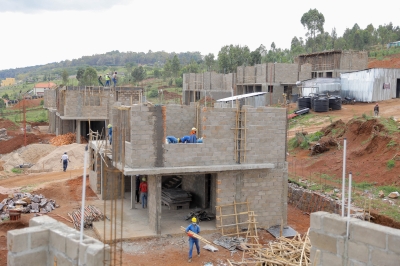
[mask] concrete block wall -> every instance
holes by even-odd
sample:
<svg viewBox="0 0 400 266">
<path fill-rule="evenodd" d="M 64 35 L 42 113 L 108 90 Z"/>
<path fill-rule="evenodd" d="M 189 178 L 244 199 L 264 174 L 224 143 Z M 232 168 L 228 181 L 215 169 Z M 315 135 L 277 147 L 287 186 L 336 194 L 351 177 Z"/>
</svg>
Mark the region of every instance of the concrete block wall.
<svg viewBox="0 0 400 266">
<path fill-rule="evenodd" d="M 196 122 L 196 107 L 194 106 L 170 105 L 169 104 L 167 108 L 166 121 L 166 136 L 173 136 L 181 138 L 186 135 L 190 135 L 191 127 L 197 127 Z M 199 131 L 202 129 L 198 129 Z M 199 118 L 200 120 L 200 115 Z M 197 132 L 200 133 L 202 132 Z"/>
<path fill-rule="evenodd" d="M 280 83 L 296 83 L 297 80 L 298 82 L 298 65 L 296 64 L 282 63 L 276 63 L 275 66 L 275 80 L 273 81 Z"/>
<path fill-rule="evenodd" d="M 240 202 L 248 201 L 250 211 L 254 211 L 256 215 L 257 226 L 267 228 L 274 225 L 281 224 L 281 220 L 285 225 L 287 222 L 287 165 L 285 164 L 280 168 L 261 170 L 233 171 L 220 172 L 217 174 L 216 189 L 216 204 L 219 205 L 231 204 L 235 201 Z M 226 224 L 234 223 L 234 218 L 229 219 L 224 219 L 223 223 Z M 247 206 L 238 207 L 236 212 L 247 211 Z M 247 216 L 240 216 L 240 221 L 247 221 Z M 233 213 L 233 209 L 227 209 L 225 211 Z"/>
<path fill-rule="evenodd" d="M 244 83 L 255 83 L 256 81 L 256 70 L 254 66 L 246 66 L 244 70 Z"/>
<path fill-rule="evenodd" d="M 44 101 L 44 108 L 49 108 L 56 109 L 57 107 L 57 93 L 56 89 L 47 89 L 45 90 L 44 91 L 44 95 L 43 99 Z"/>
<path fill-rule="evenodd" d="M 90 237 L 84 236 L 83 243 L 80 243 L 80 236 L 78 231 L 63 224 L 48 216 L 33 217 L 29 223 L 30 227 L 26 228 L 8 231 L 7 236 L 7 246 L 8 252 L 7 261 L 7 265 L 11 266 L 28 265 L 78 265 L 87 266 L 91 265 L 95 266 L 104 264 L 103 261 L 105 255 L 106 260 L 110 260 L 110 247 L 95 239 Z"/>
<path fill-rule="evenodd" d="M 101 164 L 103 163 L 99 154 L 92 159 L 94 164 L 94 167 L 90 168 L 89 173 L 89 184 L 91 188 L 96 194 L 100 194 L 101 192 Z M 91 152 L 92 155 L 96 153 L 95 152 L 93 149 Z"/>
<path fill-rule="evenodd" d="M 286 156 L 285 157 L 286 141 L 286 109 L 282 108 L 262 107 L 254 108 L 250 107 L 246 107 L 246 116 L 247 120 L 246 125 L 247 129 L 246 146 L 247 151 L 246 154 L 246 163 L 280 162 L 279 163 L 285 162 Z"/>
<path fill-rule="evenodd" d="M 68 117 L 97 118 L 101 118 L 108 117 L 108 98 L 110 98 L 110 94 L 109 91 L 100 91 L 94 90 L 90 92 L 87 89 L 86 92 L 83 90 L 67 90 L 65 98 L 64 116 Z"/>
<path fill-rule="evenodd" d="M 222 90 L 223 88 L 223 78 L 222 80 L 223 75 L 215 72 L 211 72 L 211 86 L 210 90 Z"/>
<path fill-rule="evenodd" d="M 309 79 L 313 78 L 312 77 L 312 64 L 308 63 L 301 65 L 301 68 L 299 74 L 299 80 L 301 81 Z"/>
<path fill-rule="evenodd" d="M 74 124 L 75 120 L 60 120 L 61 125 L 60 126 L 59 130 L 59 134 L 65 134 L 70 132 L 74 132 L 75 130 L 75 128 Z"/>
<path fill-rule="evenodd" d="M 136 168 L 159 167 L 173 167 L 236 164 L 234 146 L 236 119 L 236 108 L 200 108 L 199 113 L 199 132 L 198 137 L 204 137 L 204 144 L 165 144 L 165 136 L 172 135 L 179 137 L 187 134 L 195 122 L 195 107 L 166 106 L 166 133 L 163 128 L 157 129 L 163 122 L 159 116 L 161 107 L 147 107 L 133 106 L 131 112 L 131 142 L 125 144 L 125 162 L 128 167 Z M 281 162 L 285 161 L 286 113 L 285 108 L 274 108 L 261 107 L 247 109 L 247 146 L 246 163 L 251 164 L 270 162 Z"/>
<path fill-rule="evenodd" d="M 311 261 L 314 261 L 316 251 L 321 250 L 320 258 L 316 265 L 335 265 L 368 266 L 376 265 L 395 266 L 399 265 L 400 257 L 400 250 L 399 246 L 400 240 L 400 230 L 379 225 L 353 218 L 349 219 L 349 237 L 346 236 L 347 219 L 335 214 L 330 214 L 326 212 L 316 212 L 311 214 L 310 237 L 312 247 L 311 252 Z"/>
<path fill-rule="evenodd" d="M 48 109 L 49 126 L 49 128 L 48 133 L 55 134 L 56 130 L 56 120 L 57 118 L 56 113 L 56 109 Z"/>
<path fill-rule="evenodd" d="M 256 83 L 265 83 L 267 80 L 267 65 L 265 64 L 257 64 L 256 66 L 255 64 L 256 72 Z"/>
<path fill-rule="evenodd" d="M 343 51 L 341 55 L 340 68 L 342 70 L 362 70 L 367 69 L 368 65 L 368 53 L 365 51 Z"/>
<path fill-rule="evenodd" d="M 187 191 L 191 193 L 192 197 L 192 200 L 190 204 L 190 208 L 207 208 L 206 199 L 205 174 L 200 174 L 196 175 L 187 175 L 183 176 L 182 181 L 182 189 Z"/>
<path fill-rule="evenodd" d="M 140 88 L 118 88 L 117 86 L 116 91 L 116 101 L 121 102 L 122 105 L 129 105 L 138 103 L 140 99 L 140 94 L 142 91 L 142 89 Z"/>
<path fill-rule="evenodd" d="M 237 76 L 236 80 L 238 84 L 243 84 L 244 82 L 244 75 L 245 77 L 244 71 L 245 67 L 243 66 L 238 66 L 237 69 Z"/>
</svg>

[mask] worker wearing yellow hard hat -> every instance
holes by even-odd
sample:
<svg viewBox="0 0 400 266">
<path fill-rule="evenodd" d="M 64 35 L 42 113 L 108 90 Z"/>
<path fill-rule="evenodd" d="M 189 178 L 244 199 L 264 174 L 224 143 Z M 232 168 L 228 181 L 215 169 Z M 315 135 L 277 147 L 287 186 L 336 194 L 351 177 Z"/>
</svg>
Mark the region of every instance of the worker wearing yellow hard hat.
<svg viewBox="0 0 400 266">
<path fill-rule="evenodd" d="M 185 230 L 186 233 L 188 233 L 189 239 L 189 257 L 188 262 L 190 262 L 192 261 L 192 257 L 193 245 L 197 245 L 196 246 L 198 257 L 200 257 L 200 252 L 199 239 L 196 238 L 192 236 L 192 233 L 199 234 L 200 232 L 200 227 L 197 223 L 197 218 L 195 217 L 194 216 L 191 220 L 192 222 Z"/>
</svg>

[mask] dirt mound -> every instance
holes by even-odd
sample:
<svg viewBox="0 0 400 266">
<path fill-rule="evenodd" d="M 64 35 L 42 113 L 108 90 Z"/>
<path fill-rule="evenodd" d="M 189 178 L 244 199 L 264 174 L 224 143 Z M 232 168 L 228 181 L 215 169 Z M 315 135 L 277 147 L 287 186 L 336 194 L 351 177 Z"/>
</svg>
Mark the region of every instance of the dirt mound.
<svg viewBox="0 0 400 266">
<path fill-rule="evenodd" d="M 41 102 L 44 99 L 38 98 L 40 99 L 31 99 L 33 100 L 26 99 L 19 102 L 11 108 L 14 109 L 22 109 L 24 105 L 26 108 L 39 107 Z"/>
<path fill-rule="evenodd" d="M 400 54 L 396 54 L 388 56 L 387 56 L 382 60 L 371 59 L 368 63 L 368 68 L 400 68 Z"/>
<path fill-rule="evenodd" d="M 0 154 L 6 154 L 14 151 L 24 146 L 24 135 L 18 135 L 10 139 L 5 141 L 1 141 L 0 144 Z M 28 144 L 44 142 L 43 138 L 39 135 L 31 134 L 27 134 L 26 137 L 26 142 L 27 146 Z"/>
<path fill-rule="evenodd" d="M 21 148 L 0 158 L 4 161 L 4 166 L 3 166 L 5 170 L 11 170 L 14 166 L 19 165 L 25 163 L 29 163 L 34 164 L 38 162 L 41 157 L 45 156 L 57 148 L 50 144 L 31 144 Z"/>
<path fill-rule="evenodd" d="M 0 128 L 7 128 L 5 129 L 15 131 L 20 129 L 20 127 L 13 122 L 7 119 L 0 119 Z"/>
<path fill-rule="evenodd" d="M 43 157 L 39 159 L 35 165 L 31 168 L 32 170 L 53 171 L 62 171 L 62 164 L 60 161 L 62 155 L 67 152 L 70 161 L 68 165 L 68 170 L 74 169 L 78 169 L 83 167 L 85 144 L 81 144 L 73 143 L 75 144 L 66 145 L 58 147 L 50 153 Z"/>
<path fill-rule="evenodd" d="M 330 125 L 322 129 L 321 132 L 324 133 L 324 136 L 328 136 L 337 138 L 342 137 L 345 132 L 347 127 L 345 123 L 344 123 L 341 119 L 336 121 Z"/>
</svg>

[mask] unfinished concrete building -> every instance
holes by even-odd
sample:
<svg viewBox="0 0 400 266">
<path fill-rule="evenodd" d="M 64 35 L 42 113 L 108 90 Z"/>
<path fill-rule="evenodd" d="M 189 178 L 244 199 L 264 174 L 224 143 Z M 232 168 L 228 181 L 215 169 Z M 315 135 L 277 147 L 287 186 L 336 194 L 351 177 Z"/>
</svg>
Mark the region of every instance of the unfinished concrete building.
<svg viewBox="0 0 400 266">
<path fill-rule="evenodd" d="M 236 73 L 221 74 L 214 72 L 206 72 L 204 73 L 187 73 L 183 74 L 183 86 L 182 97 L 184 105 L 188 105 L 192 102 L 198 101 L 206 96 L 211 98 L 215 100 L 231 96 L 235 93 L 236 81 Z"/>
<path fill-rule="evenodd" d="M 317 52 L 315 53 L 299 55 L 294 62 L 298 64 L 299 78 L 300 81 L 316 78 L 340 78 L 340 73 L 351 72 L 367 69 L 368 65 L 368 51 L 353 51 L 331 50 L 332 51 Z"/>
<path fill-rule="evenodd" d="M 115 102 L 120 102 L 124 104 L 131 104 L 140 102 L 143 92 L 142 88 L 120 87 L 115 88 L 103 87 L 61 87 L 54 89 L 45 90 L 44 95 L 44 108 L 48 109 L 49 125 L 49 133 L 53 133 L 57 135 L 72 132 L 77 134 L 77 142 L 80 144 L 81 136 L 87 139 L 89 132 L 89 128 L 93 131 L 103 132 L 103 136 L 110 117 L 111 107 Z"/>
<path fill-rule="evenodd" d="M 254 66 L 241 66 L 237 68 L 237 84 L 236 95 L 239 95 L 257 92 L 267 92 L 265 95 L 265 99 L 266 105 L 281 103 L 283 103 L 288 100 L 292 100 L 293 94 L 298 94 L 298 90 L 295 85 L 298 80 L 298 69 L 297 64 L 279 63 L 269 63 L 267 64 L 258 64 Z"/>
<path fill-rule="evenodd" d="M 144 231 L 150 228 L 151 234 L 179 233 L 179 224 L 185 223 L 182 216 L 197 207 L 216 214 L 216 206 L 238 202 L 249 202 L 249 207 L 257 216 L 258 226 L 267 227 L 287 222 L 287 174 L 286 151 L 286 109 L 265 107 L 215 108 L 179 105 L 153 106 L 136 105 L 126 106 L 115 104 L 112 110 L 112 120 L 114 128 L 112 148 L 101 148 L 96 140 L 91 142 L 92 164 L 90 171 L 90 187 L 104 199 L 110 198 L 109 189 L 113 181 L 118 180 L 116 187 L 122 188 L 125 200 L 132 208 L 124 208 L 124 217 L 131 217 L 131 221 L 124 219 L 124 225 Z M 171 181 L 192 194 L 192 200 L 189 206 L 178 206 L 174 209 L 166 207 L 161 194 Z M 148 178 L 148 209 L 135 208 L 134 198 L 135 188 L 134 175 Z M 203 143 L 189 144 L 178 143 L 174 144 L 166 144 L 166 136 L 181 137 L 188 134 L 193 126 L 198 128 L 198 137 L 203 137 Z M 202 230 L 214 230 L 223 221 L 217 220 L 202 223 Z M 224 219 L 225 222 L 235 223 L 235 217 Z M 245 218 L 237 216 L 236 223 L 245 222 Z M 95 231 L 100 233 L 104 230 L 95 226 Z M 237 212 L 246 211 L 240 205 Z M 128 233 L 124 230 L 125 238 L 129 238 Z"/>
</svg>

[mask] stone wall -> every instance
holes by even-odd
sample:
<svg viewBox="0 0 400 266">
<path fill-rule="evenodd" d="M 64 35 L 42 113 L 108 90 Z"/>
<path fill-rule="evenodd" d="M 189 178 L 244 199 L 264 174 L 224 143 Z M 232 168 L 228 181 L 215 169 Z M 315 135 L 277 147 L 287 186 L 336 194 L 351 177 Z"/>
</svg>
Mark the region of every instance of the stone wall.
<svg viewBox="0 0 400 266">
<path fill-rule="evenodd" d="M 92 266 L 103 265 L 103 259 L 110 260 L 110 247 L 95 239 L 90 237 L 84 236 L 83 243 L 80 243 L 80 235 L 78 231 L 48 216 L 33 217 L 29 222 L 30 227 L 22 229 L 8 231 L 7 236 L 7 246 L 8 252 L 7 261 L 7 265 L 11 266 L 28 265 L 73 265 Z"/>
<path fill-rule="evenodd" d="M 206 186 L 205 178 L 206 178 L 205 174 L 200 174 L 198 175 L 187 175 L 183 176 L 182 181 L 182 189 L 191 193 L 192 197 L 192 200 L 190 204 L 190 208 L 200 208 L 204 209 L 208 207 L 207 205 L 206 198 L 206 189 L 205 184 Z"/>
<path fill-rule="evenodd" d="M 277 83 L 290 83 L 295 84 L 298 79 L 298 65 L 296 64 L 280 63 L 276 63 L 275 66 L 275 77 L 274 81 Z"/>
<path fill-rule="evenodd" d="M 326 212 L 316 212 L 311 214 L 310 237 L 312 247 L 311 252 L 311 261 L 314 261 L 317 249 L 321 252 L 320 257 L 316 265 L 320 266 L 324 265 L 340 265 L 363 266 L 378 265 L 395 266 L 399 265 L 400 257 L 400 230 L 379 225 L 353 218 L 349 219 L 349 238 L 346 237 L 347 219 L 335 214 L 330 214 Z"/>
<path fill-rule="evenodd" d="M 275 169 L 262 170 L 232 171 L 221 172 L 217 174 L 217 182 L 216 190 L 217 194 L 216 205 L 222 205 L 231 204 L 235 201 L 240 202 L 248 201 L 250 211 L 254 211 L 256 215 L 257 225 L 259 227 L 267 228 L 274 225 L 281 224 L 281 220 L 285 225 L 287 221 L 287 166 L 286 163 Z M 238 206 L 237 212 L 247 211 L 247 206 Z M 236 222 L 232 219 L 224 219 L 224 224 L 230 224 Z M 240 221 L 243 222 L 247 220 L 247 216 L 240 216 Z M 227 213 L 234 211 L 227 209 Z"/>
<path fill-rule="evenodd" d="M 340 70 L 362 70 L 367 69 L 368 65 L 368 53 L 365 51 L 356 51 L 358 52 L 350 51 L 343 51 L 341 55 L 340 64 Z"/>
<path fill-rule="evenodd" d="M 304 63 L 306 64 L 301 65 L 299 75 L 299 79 L 300 81 L 307 80 L 312 78 L 312 64 L 308 63 Z"/>
</svg>

